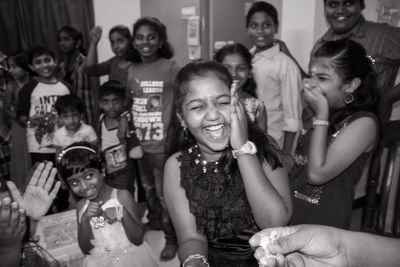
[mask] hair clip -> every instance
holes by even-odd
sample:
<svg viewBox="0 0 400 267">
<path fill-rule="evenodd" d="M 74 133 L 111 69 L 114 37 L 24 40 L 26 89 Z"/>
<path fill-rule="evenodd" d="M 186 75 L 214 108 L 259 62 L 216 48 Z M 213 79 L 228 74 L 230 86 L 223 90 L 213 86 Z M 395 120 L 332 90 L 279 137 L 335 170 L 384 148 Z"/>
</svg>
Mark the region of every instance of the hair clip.
<svg viewBox="0 0 400 267">
<path fill-rule="evenodd" d="M 368 55 L 366 56 L 369 62 L 373 65 L 377 62 L 376 61 L 372 56 Z"/>
<path fill-rule="evenodd" d="M 72 146 L 74 147 L 69 147 L 63 150 L 59 153 L 58 158 L 57 157 L 58 162 L 60 162 L 63 156 L 68 152 L 72 150 L 81 149 L 89 151 L 95 153 L 93 154 L 97 154 L 97 153 L 94 149 L 84 146 Z"/>
</svg>

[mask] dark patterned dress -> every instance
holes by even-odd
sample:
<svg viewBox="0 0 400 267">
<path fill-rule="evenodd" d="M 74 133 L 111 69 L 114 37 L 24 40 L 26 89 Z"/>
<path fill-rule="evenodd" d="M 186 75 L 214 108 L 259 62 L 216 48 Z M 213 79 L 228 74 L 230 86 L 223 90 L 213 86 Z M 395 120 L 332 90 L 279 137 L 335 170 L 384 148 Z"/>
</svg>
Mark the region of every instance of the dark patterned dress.
<svg viewBox="0 0 400 267">
<path fill-rule="evenodd" d="M 253 256 L 254 252 L 249 245 L 248 241 L 252 234 L 259 230 L 256 225 L 247 199 L 243 183 L 240 174 L 236 175 L 224 175 L 223 166 L 217 162 L 208 162 L 202 159 L 200 151 L 197 145 L 182 152 L 178 159 L 181 163 L 181 185 L 184 189 L 189 202 L 190 211 L 196 218 L 197 231 L 207 237 L 208 241 L 208 259 L 211 266 L 235 266 L 237 267 L 258 266 L 257 262 Z"/>
<path fill-rule="evenodd" d="M 307 183 L 307 174 L 308 152 L 312 129 L 303 130 L 299 139 L 295 154 L 295 159 L 296 163 L 290 177 L 292 198 L 293 202 L 293 212 L 291 224 L 316 224 L 325 225 L 348 229 L 351 221 L 352 206 L 354 194 L 354 188 L 361 176 L 364 168 L 372 152 L 367 152 L 362 154 L 346 169 L 334 178 L 322 185 L 311 185 Z M 377 119 L 373 114 L 365 112 L 358 112 L 346 118 L 336 125 L 334 125 L 334 131 L 327 140 L 329 144 L 333 142 L 338 135 L 353 121 L 362 117 L 371 117 L 375 120 Z"/>
</svg>

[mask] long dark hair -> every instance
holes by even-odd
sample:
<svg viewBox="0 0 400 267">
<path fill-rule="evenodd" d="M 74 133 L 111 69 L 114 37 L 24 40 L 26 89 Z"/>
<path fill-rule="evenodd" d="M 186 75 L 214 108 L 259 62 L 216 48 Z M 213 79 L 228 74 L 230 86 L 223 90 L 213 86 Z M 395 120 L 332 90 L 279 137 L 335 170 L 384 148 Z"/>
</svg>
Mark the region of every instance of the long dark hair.
<svg viewBox="0 0 400 267">
<path fill-rule="evenodd" d="M 226 56 L 234 54 L 240 55 L 244 60 L 246 62 L 247 66 L 249 69 L 250 74 L 247 80 L 241 89 L 257 99 L 256 88 L 256 83 L 254 79 L 251 75 L 252 66 L 251 62 L 252 60 L 252 56 L 248 49 L 243 45 L 239 43 L 234 43 L 236 44 L 230 44 L 226 45 L 217 51 L 215 55 L 214 56 L 214 60 L 218 62 L 223 63 L 222 62 Z"/>
<path fill-rule="evenodd" d="M 180 70 L 175 81 L 175 99 L 174 106 L 177 114 L 182 114 L 182 104 L 189 90 L 188 85 L 189 82 L 200 77 L 204 77 L 213 76 L 220 80 L 229 87 L 231 86 L 232 80 L 231 76 L 225 67 L 220 63 L 213 61 L 195 61 L 188 64 Z M 168 130 L 168 134 L 166 144 L 166 151 L 168 156 L 170 156 L 176 152 L 189 148 L 196 144 L 196 140 L 189 131 L 185 134 L 177 116 L 173 116 Z M 248 124 L 249 134 L 249 139 L 255 143 L 259 151 L 258 154 L 259 158 L 265 158 L 268 163 L 274 168 L 281 166 L 278 155 L 270 143 L 269 138 L 260 130 Z M 228 175 L 238 171 L 238 167 L 237 162 L 233 159 L 230 145 L 223 153 L 219 161 L 224 168 L 224 172 Z"/>
<path fill-rule="evenodd" d="M 111 36 L 113 33 L 117 33 L 119 34 L 128 40 L 128 45 L 127 49 L 124 54 L 123 58 L 126 60 L 136 62 L 139 60 L 140 60 L 140 56 L 137 58 L 138 55 L 135 54 L 135 51 L 132 44 L 132 36 L 130 31 L 128 27 L 124 25 L 116 25 L 109 30 L 109 38 L 111 41 Z"/>
<path fill-rule="evenodd" d="M 77 48 L 81 54 L 85 55 L 87 54 L 85 49 L 83 47 L 83 36 L 81 32 L 80 32 L 75 28 L 71 26 L 67 25 L 65 25 L 59 30 L 58 34 L 61 34 L 59 33 L 64 32 L 74 40 L 75 45 L 79 44 L 79 46 Z"/>
<path fill-rule="evenodd" d="M 359 111 L 367 111 L 377 115 L 377 109 L 379 101 L 379 95 L 377 87 L 376 77 L 371 60 L 367 55 L 366 51 L 363 46 L 356 42 L 345 38 L 340 40 L 324 42 L 314 53 L 311 57 L 323 57 L 328 59 L 331 65 L 344 82 L 349 82 L 356 78 L 360 78 L 361 82 L 357 89 L 352 93 L 354 100 L 351 104 L 346 104 L 344 108 L 334 111 L 330 119 L 334 123 L 340 122 L 342 120 L 350 114 Z"/>
<path fill-rule="evenodd" d="M 29 66 L 29 59 L 28 52 L 24 51 L 20 51 L 20 52 L 15 53 L 7 57 L 7 62 L 11 61 L 10 60 L 14 61 L 15 65 L 27 72 L 28 74 L 33 75 L 35 74 Z"/>
<path fill-rule="evenodd" d="M 153 31 L 157 32 L 158 35 L 163 44 L 161 48 L 157 50 L 157 55 L 158 57 L 162 57 L 168 59 L 172 58 L 174 54 L 174 52 L 173 48 L 169 42 L 168 43 L 167 31 L 166 27 L 161 21 L 154 17 L 144 16 L 146 17 L 139 18 L 135 23 L 133 26 L 132 42 L 133 41 L 137 32 L 141 26 L 146 25 L 150 27 Z M 139 53 L 135 50 L 134 49 L 134 53 L 136 54 L 134 58 L 137 62 L 141 62 L 141 58 Z"/>
</svg>

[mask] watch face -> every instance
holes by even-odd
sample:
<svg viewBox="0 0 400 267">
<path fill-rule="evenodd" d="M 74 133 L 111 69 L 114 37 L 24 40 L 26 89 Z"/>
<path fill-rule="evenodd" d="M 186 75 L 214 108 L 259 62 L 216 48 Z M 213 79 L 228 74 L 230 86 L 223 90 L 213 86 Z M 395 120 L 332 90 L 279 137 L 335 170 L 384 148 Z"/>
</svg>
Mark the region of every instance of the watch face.
<svg viewBox="0 0 400 267">
<path fill-rule="evenodd" d="M 246 143 L 247 147 L 246 151 L 248 151 L 248 153 L 253 154 L 255 154 L 257 151 L 257 149 L 254 143 L 249 141 Z"/>
<path fill-rule="evenodd" d="M 248 141 L 244 144 L 243 144 L 241 148 L 237 150 L 233 150 L 232 152 L 234 157 L 236 158 L 241 155 L 244 154 L 256 154 L 257 150 L 256 146 L 252 142 Z"/>
</svg>

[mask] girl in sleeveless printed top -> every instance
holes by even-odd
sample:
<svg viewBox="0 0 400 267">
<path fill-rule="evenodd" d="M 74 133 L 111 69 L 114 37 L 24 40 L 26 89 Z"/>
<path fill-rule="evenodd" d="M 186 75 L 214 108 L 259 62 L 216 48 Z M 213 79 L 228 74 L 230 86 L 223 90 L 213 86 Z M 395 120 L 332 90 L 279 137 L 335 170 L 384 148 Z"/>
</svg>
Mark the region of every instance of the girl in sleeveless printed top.
<svg viewBox="0 0 400 267">
<path fill-rule="evenodd" d="M 191 62 L 178 73 L 175 85 L 176 91 L 175 108 L 176 112 L 169 130 L 167 146 L 167 152 L 170 156 L 166 163 L 164 174 L 164 193 L 166 204 L 177 234 L 179 249 L 179 257 L 184 266 L 259 266 L 248 243 L 249 233 L 274 225 L 284 225 L 288 223 L 291 213 L 291 200 L 287 173 L 279 161 L 278 154 L 271 145 L 263 132 L 248 125 L 244 109 L 239 100 L 235 88 L 230 89 L 232 82 L 231 75 L 222 64 L 215 62 Z"/>
<path fill-rule="evenodd" d="M 306 128 L 300 136 L 296 151 L 296 164 L 291 175 L 291 183 L 293 199 L 293 211 L 292 224 L 302 224 L 307 223 L 327 225 L 343 228 L 348 228 L 350 224 L 354 190 L 354 186 L 361 176 L 364 167 L 367 163 L 376 145 L 379 129 L 379 124 L 375 115 L 378 99 L 375 76 L 371 63 L 367 56 L 364 48 L 359 44 L 350 40 L 344 40 L 326 42 L 312 55 L 309 67 L 309 78 L 304 79 L 305 95 L 305 100 L 314 115 L 313 123 L 303 124 Z"/>
<path fill-rule="evenodd" d="M 140 220 L 141 213 L 131 194 L 126 189 L 115 189 L 104 183 L 104 160 L 96 147 L 86 142 L 77 142 L 64 149 L 60 154 L 58 160 L 59 174 L 76 196 L 81 198 L 77 205 L 78 231 L 78 242 L 81 249 L 86 255 L 83 266 L 90 267 L 113 266 L 134 266 L 138 267 L 147 266 L 158 266 L 151 249 L 143 239 L 144 233 L 144 228 Z"/>
</svg>

